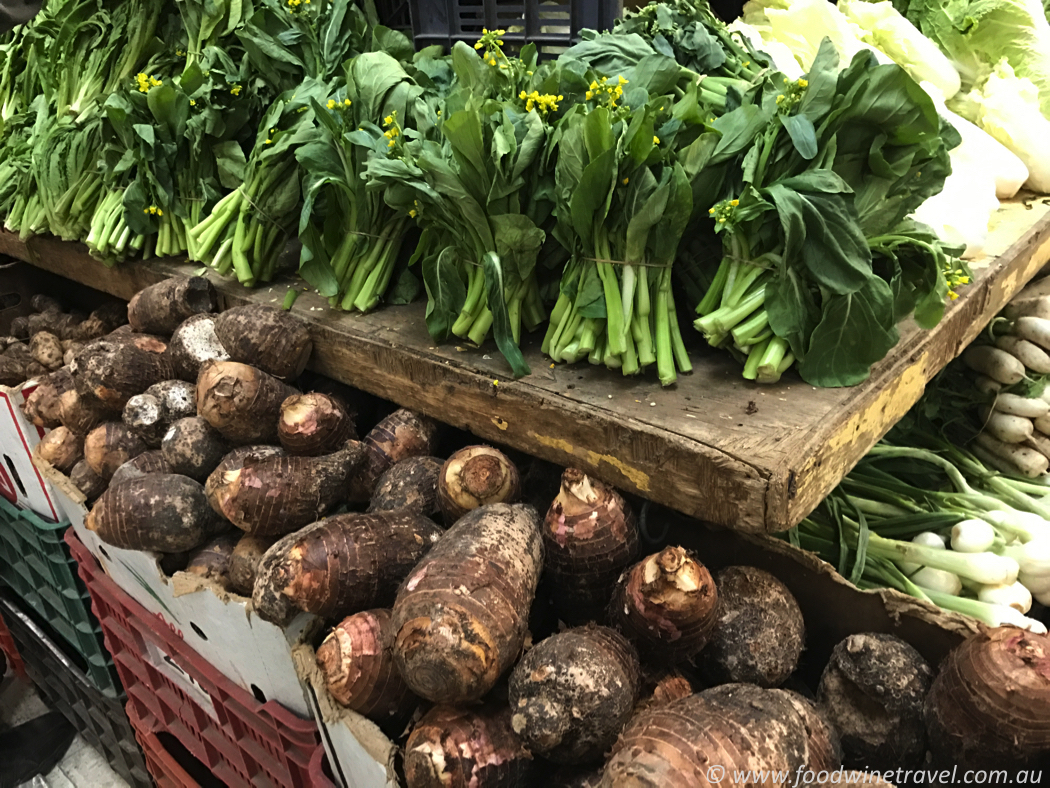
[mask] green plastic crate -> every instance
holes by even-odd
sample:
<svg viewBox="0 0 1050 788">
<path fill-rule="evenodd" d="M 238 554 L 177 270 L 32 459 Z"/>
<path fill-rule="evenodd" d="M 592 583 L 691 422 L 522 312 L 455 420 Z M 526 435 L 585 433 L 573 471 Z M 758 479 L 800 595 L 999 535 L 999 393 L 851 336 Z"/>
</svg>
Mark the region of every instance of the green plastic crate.
<svg viewBox="0 0 1050 788">
<path fill-rule="evenodd" d="M 63 538 L 70 522 L 50 523 L 32 512 L 16 507 L 0 496 L 0 580 L 51 626 L 84 659 L 80 666 L 95 687 L 107 697 L 116 698 L 123 694 L 111 658 L 105 647 L 101 629 L 91 609 L 90 597 L 78 574 L 76 565 Z"/>
</svg>

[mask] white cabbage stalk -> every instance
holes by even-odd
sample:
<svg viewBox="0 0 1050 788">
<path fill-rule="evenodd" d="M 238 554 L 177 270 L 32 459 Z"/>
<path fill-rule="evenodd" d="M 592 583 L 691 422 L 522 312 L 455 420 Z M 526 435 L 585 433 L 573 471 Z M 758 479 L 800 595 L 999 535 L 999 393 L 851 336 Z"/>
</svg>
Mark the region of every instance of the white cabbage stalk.
<svg viewBox="0 0 1050 788">
<path fill-rule="evenodd" d="M 959 73 L 935 43 L 926 37 L 909 21 L 897 11 L 889 0 L 878 2 L 867 2 L 863 0 L 838 0 L 838 9 L 852 22 L 865 32 L 863 40 L 882 51 L 903 68 L 918 82 L 929 82 L 935 85 L 946 98 L 950 98 L 960 91 L 961 82 Z"/>
<path fill-rule="evenodd" d="M 840 68 L 845 68 L 859 51 L 873 52 L 880 63 L 892 63 L 891 59 L 877 49 L 861 41 L 864 31 L 849 20 L 834 6 L 825 0 L 749 0 L 743 8 L 742 21 L 755 27 L 766 40 L 772 39 L 781 42 L 792 52 L 804 71 L 809 72 L 824 37 L 830 38 L 840 57 Z"/>
<path fill-rule="evenodd" d="M 947 107 L 942 92 L 934 85 L 928 82 L 921 82 L 919 86 L 924 89 L 936 106 L 939 115 L 953 126 L 962 138 L 962 143 L 951 151 L 953 173 L 959 167 L 978 166 L 988 171 L 995 181 L 995 196 L 1001 200 L 1013 198 L 1029 177 L 1029 171 L 1021 159 L 993 137 L 976 125 Z"/>
<path fill-rule="evenodd" d="M 1027 614 L 1031 608 L 1033 599 L 1031 591 L 1018 581 L 1010 585 L 992 586 L 983 586 L 978 590 L 977 597 L 980 601 L 991 604 L 1004 605 L 1011 607 L 1023 614 Z"/>
<path fill-rule="evenodd" d="M 998 64 L 984 83 L 965 95 L 960 94 L 951 103 L 952 109 L 975 123 L 1019 157 L 1029 170 L 1029 177 L 1025 184 L 1031 190 L 1042 193 L 1050 193 L 1050 158 L 1047 154 L 1047 142 L 1050 138 L 1050 121 L 1040 112 L 1038 90 L 1030 80 L 1017 77 L 1005 60 Z"/>
<path fill-rule="evenodd" d="M 971 162 L 951 151 L 952 172 L 945 180 L 942 191 L 928 198 L 913 214 L 914 218 L 932 228 L 939 238 L 948 245 L 966 247 L 961 256 L 965 259 L 976 259 L 983 255 L 992 214 L 999 208 L 994 176 L 985 165 Z"/>
<path fill-rule="evenodd" d="M 738 18 L 728 25 L 730 32 L 737 32 L 741 35 L 755 48 L 767 54 L 770 58 L 774 69 L 781 72 L 790 80 L 795 80 L 805 77 L 806 73 L 796 59 L 790 48 L 774 38 L 765 38 L 757 28 L 747 24 L 742 19 Z"/>
</svg>

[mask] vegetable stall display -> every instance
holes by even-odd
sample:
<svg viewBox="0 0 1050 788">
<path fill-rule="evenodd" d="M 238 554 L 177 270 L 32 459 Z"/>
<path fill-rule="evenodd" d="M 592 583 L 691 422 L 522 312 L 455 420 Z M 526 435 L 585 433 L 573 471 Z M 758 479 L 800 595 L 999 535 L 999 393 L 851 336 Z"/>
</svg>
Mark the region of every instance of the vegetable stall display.
<svg viewBox="0 0 1050 788">
<path fill-rule="evenodd" d="M 87 37 L 87 24 L 56 0 L 40 19 L 6 36 L 2 88 L 10 98 L 0 139 L 0 168 L 10 173 L 0 203 L 10 229 L 86 239 L 95 254 L 110 263 L 135 253 L 185 254 L 249 285 L 272 281 L 297 253 L 300 275 L 335 307 L 363 312 L 427 294 L 426 326 L 435 340 L 464 339 L 480 346 L 491 334 L 516 377 L 531 372 L 519 349 L 523 331 L 543 330 L 542 350 L 556 363 L 590 362 L 634 375 L 651 366 L 664 386 L 692 370 L 687 308 L 707 342 L 736 356 L 746 379 L 772 383 L 794 365 L 804 380 L 818 386 L 856 385 L 898 341 L 897 323 L 909 317 L 931 328 L 970 274 L 956 255 L 979 250 L 991 211 L 1019 180 L 1042 190 L 1035 153 L 1018 158 L 1004 148 L 981 91 L 1005 95 L 992 78 L 1025 80 L 1012 104 L 1050 124 L 1024 85 L 1041 84 L 1038 57 L 967 41 L 974 54 L 913 8 L 907 20 L 886 4 L 749 3 L 741 23 L 727 28 L 701 0 L 676 0 L 631 11 L 608 33 L 589 32 L 555 60 L 540 61 L 535 46 L 505 52 L 499 30 L 483 31 L 475 46 L 420 50 L 346 0 L 267 1 L 227 8 L 156 4 L 145 21 L 113 32 L 112 48 L 130 38 L 116 72 L 86 85 L 62 58 L 37 69 L 35 53 L 65 46 L 53 27 Z M 952 201 L 968 200 L 979 180 L 986 208 L 961 235 Z M 65 173 L 43 173 L 35 162 L 50 145 L 72 161 Z M 953 64 L 973 61 L 985 70 L 960 77 Z M 211 339 L 204 320 L 183 338 Z M 111 11 L 99 0 L 97 19 L 109 20 Z"/>
<path fill-rule="evenodd" d="M 1030 721 L 1048 713 L 1045 643 L 1036 623 L 999 598 L 1010 575 L 1026 580 L 1041 570 L 1036 555 L 1020 555 L 1050 521 L 1015 507 L 1037 485 L 978 474 L 966 451 L 956 448 L 954 472 L 931 450 L 894 446 L 878 448 L 793 538 L 820 549 L 817 527 L 833 530 L 848 547 L 859 587 L 886 582 L 1002 628 L 988 628 L 948 657 L 938 674 L 905 644 L 889 636 L 859 633 L 838 644 L 811 701 L 799 694 L 809 625 L 791 591 L 776 577 L 754 566 L 726 566 L 712 574 L 702 552 L 654 541 L 644 521 L 658 516 L 574 468 L 541 491 L 536 473 L 520 471 L 512 454 L 472 444 L 448 452 L 437 423 L 410 410 L 383 411 L 359 441 L 352 392 L 323 386 L 302 373 L 303 325 L 286 312 L 235 309 L 214 314 L 223 354 L 245 359 L 247 343 L 267 343 L 253 353 L 284 380 L 239 361 L 208 361 L 195 372 L 198 413 L 214 408 L 224 379 L 213 368 L 233 364 L 237 406 L 224 424 L 254 423 L 236 439 L 222 436 L 203 416 L 187 416 L 178 401 L 195 390 L 190 381 L 141 379 L 102 401 L 83 382 L 105 376 L 99 359 L 122 360 L 86 345 L 78 352 L 94 362 L 52 372 L 42 385 L 79 392 L 104 419 L 88 436 L 57 423 L 54 430 L 73 457 L 90 454 L 101 473 L 75 475 L 92 504 L 85 524 L 110 546 L 156 551 L 213 586 L 252 600 L 256 615 L 282 625 L 304 610 L 321 619 L 311 654 L 330 700 L 369 718 L 401 746 L 407 787 L 458 784 L 525 786 L 569 776 L 605 785 L 689 785 L 698 765 L 826 770 L 839 767 L 877 770 L 916 764 L 928 749 L 941 759 L 959 737 L 986 742 L 972 757 L 1033 759 L 1050 751 L 1044 730 Z M 951 569 L 966 580 L 976 597 L 948 604 L 921 572 Z M 952 533 L 954 550 L 933 550 L 892 538 L 917 528 Z M 152 399 L 172 422 L 156 450 L 157 424 L 147 419 L 121 420 L 125 395 L 138 415 Z M 122 328 L 94 342 L 143 350 L 166 340 Z M 199 431 L 177 429 L 189 421 L 217 440 L 218 452 L 172 449 Z M 996 670 L 1032 691 L 1024 708 L 991 677 Z M 979 530 L 960 528 L 980 514 L 994 544 L 978 544 Z M 945 506 L 941 512 L 917 512 L 919 492 Z M 931 483 L 926 464 L 958 485 L 950 490 Z M 143 292 L 140 302 L 178 289 L 163 283 Z M 997 731 L 996 708 L 1008 716 L 1010 741 Z M 523 500 L 539 499 L 548 507 L 545 516 Z M 37 400 L 25 409 L 44 419 Z M 174 468 L 176 454 L 194 461 Z"/>
</svg>

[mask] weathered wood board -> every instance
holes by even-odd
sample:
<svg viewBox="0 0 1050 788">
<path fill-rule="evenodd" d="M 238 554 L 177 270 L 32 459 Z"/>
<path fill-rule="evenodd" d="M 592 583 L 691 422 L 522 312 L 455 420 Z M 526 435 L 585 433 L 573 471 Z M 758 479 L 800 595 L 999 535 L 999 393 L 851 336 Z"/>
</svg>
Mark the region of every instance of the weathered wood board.
<svg viewBox="0 0 1050 788">
<path fill-rule="evenodd" d="M 735 361 L 706 348 L 698 336 L 688 338 L 696 371 L 665 390 L 651 375 L 631 379 L 587 364 L 553 366 L 538 352 L 539 336 L 523 343 L 533 374 L 515 382 L 492 343 L 482 348 L 434 344 L 425 331 L 422 304 L 383 308 L 367 316 L 335 312 L 315 293 L 303 292 L 292 310 L 311 323 L 315 343 L 314 370 L 498 442 L 563 465 L 576 465 L 605 480 L 698 518 L 748 532 L 776 531 L 791 527 L 808 514 L 868 450 L 920 397 L 927 381 L 957 355 L 1050 258 L 1050 206 L 1039 200 L 1006 204 L 996 215 L 986 248 L 990 257 L 975 264 L 976 276 L 935 329 L 926 332 L 909 323 L 901 326 L 901 341 L 864 384 L 848 389 L 815 389 L 790 372 L 778 385 L 763 386 L 743 381 Z M 189 275 L 195 265 L 166 260 L 107 268 L 91 259 L 82 246 L 42 237 L 23 243 L 10 234 L 0 234 L 0 251 L 83 284 L 126 299 L 145 286 L 173 274 Z M 252 301 L 280 305 L 291 282 L 250 290 L 210 274 L 229 306 Z"/>
</svg>

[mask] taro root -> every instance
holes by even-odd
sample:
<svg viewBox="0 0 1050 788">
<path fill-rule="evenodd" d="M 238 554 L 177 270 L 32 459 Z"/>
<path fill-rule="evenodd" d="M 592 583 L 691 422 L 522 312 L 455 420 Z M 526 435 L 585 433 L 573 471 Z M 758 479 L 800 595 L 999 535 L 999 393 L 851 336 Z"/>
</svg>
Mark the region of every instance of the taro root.
<svg viewBox="0 0 1050 788">
<path fill-rule="evenodd" d="M 887 634 L 863 633 L 849 636 L 835 647 L 821 678 L 817 698 L 823 712 L 841 736 L 846 765 L 857 768 L 910 768 L 921 764 L 926 751 L 925 725 L 923 719 L 923 705 L 933 679 L 932 669 L 914 648 L 899 638 Z"/>
<path fill-rule="evenodd" d="M 344 514 L 328 518 L 278 540 L 266 553 L 259 566 L 253 596 L 254 609 L 266 620 L 276 623 L 287 621 L 296 609 L 327 618 L 341 618 L 359 610 L 390 605 L 403 578 L 441 536 L 443 530 L 427 519 L 408 512 L 372 514 Z"/>
<path fill-rule="evenodd" d="M 199 415 L 203 417 L 229 441 L 238 444 L 261 443 L 277 443 L 277 430 L 281 403 L 295 392 L 290 386 L 254 367 L 231 361 L 209 361 L 202 366 L 197 383 L 197 403 Z"/>
<path fill-rule="evenodd" d="M 96 533 L 107 544 L 126 549 L 172 553 L 192 550 L 224 530 L 222 522 L 208 505 L 202 485 L 187 477 L 173 474 L 156 474 L 126 481 L 110 487 L 97 501 L 85 519 L 85 526 Z"/>
<path fill-rule="evenodd" d="M 60 313 L 64 311 L 60 302 L 53 297 L 45 294 L 35 294 L 30 299 L 30 308 L 37 313 L 56 312 Z"/>
<path fill-rule="evenodd" d="M 27 379 L 28 375 L 26 364 L 19 359 L 8 355 L 4 355 L 0 357 L 0 385 L 13 387 L 21 384 Z"/>
<path fill-rule="evenodd" d="M 602 767 L 588 766 L 561 766 L 549 775 L 545 775 L 543 785 L 547 788 L 598 788 L 602 778 Z"/>
<path fill-rule="evenodd" d="M 516 503 L 520 500 L 521 489 L 519 472 L 514 463 L 501 452 L 489 446 L 470 446 L 456 452 L 445 462 L 438 480 L 438 500 L 446 525 L 452 525 L 467 512 L 486 504 L 501 503 Z"/>
<path fill-rule="evenodd" d="M 513 728 L 530 751 L 558 763 L 573 764 L 599 760 L 611 746 L 632 712 L 639 689 L 640 669 L 635 649 L 622 635 L 606 627 L 588 625 L 551 636 L 529 650 L 514 669 L 510 678 L 510 704 Z"/>
<path fill-rule="evenodd" d="M 63 352 L 63 364 L 67 366 L 72 365 L 75 359 L 76 355 L 86 343 L 81 341 L 73 340 L 63 340 L 61 344 Z"/>
<path fill-rule="evenodd" d="M 148 389 L 144 393 L 132 397 L 124 407 L 122 415 L 123 422 L 152 448 L 159 448 L 164 437 L 172 423 L 180 419 L 196 415 L 195 386 L 182 380 L 171 380 L 158 383 Z"/>
<path fill-rule="evenodd" d="M 805 632 L 804 622 L 797 602 L 783 583 L 767 572 L 751 567 L 737 566 L 723 569 L 718 576 L 720 608 L 716 630 L 710 643 L 701 654 L 699 663 L 706 678 L 713 683 L 748 682 L 764 687 L 777 687 L 796 670 L 804 644 Z"/>
<path fill-rule="evenodd" d="M 625 568 L 637 558 L 639 539 L 635 516 L 617 491 L 571 467 L 562 474 L 560 491 L 547 512 L 543 528 L 545 551 L 545 574 L 550 587 L 556 612 L 562 620 L 573 624 L 602 619 L 617 580 Z"/>
<path fill-rule="evenodd" d="M 413 457 L 397 463 L 381 476 L 372 494 L 368 509 L 369 512 L 375 512 L 407 510 L 429 517 L 433 517 L 439 514 L 437 495 L 438 480 L 443 463 L 441 459 L 433 457 Z"/>
<path fill-rule="evenodd" d="M 212 507 L 245 532 L 259 536 L 278 536 L 290 533 L 320 518 L 343 498 L 348 477 L 362 460 L 363 449 L 359 441 L 349 441 L 341 451 L 322 457 L 270 457 L 260 459 L 253 455 L 244 458 L 241 469 L 229 470 L 208 482 L 209 497 Z"/>
<path fill-rule="evenodd" d="M 769 732 L 779 731 L 780 744 L 793 763 L 798 762 L 813 773 L 838 769 L 841 764 L 841 750 L 837 734 L 814 704 L 795 692 L 779 689 L 764 689 L 752 684 L 725 684 L 704 691 L 700 694 L 723 713 L 739 721 L 745 721 L 752 715 L 758 716 Z"/>
<path fill-rule="evenodd" d="M 329 692 L 338 703 L 378 722 L 406 720 L 418 704 L 418 700 L 411 692 L 398 672 L 392 656 L 393 632 L 390 624 L 391 612 L 387 609 L 375 609 L 360 612 L 346 618 L 336 626 L 317 649 L 316 660 L 323 675 Z"/>
<path fill-rule="evenodd" d="M 227 453 L 208 477 L 205 483 L 205 489 L 209 500 L 215 508 L 216 494 L 218 489 L 224 482 L 225 477 L 228 472 L 242 470 L 246 459 L 260 460 L 271 457 L 278 457 L 285 456 L 284 450 L 278 446 L 260 445 L 241 446 Z M 222 510 L 214 509 L 218 514 L 222 515 Z"/>
<path fill-rule="evenodd" d="M 83 437 L 97 427 L 111 418 L 114 414 L 113 410 L 107 407 L 91 395 L 81 395 L 74 387 L 59 395 L 59 417 L 62 425 L 68 428 L 77 435 Z"/>
<path fill-rule="evenodd" d="M 49 370 L 55 371 L 63 365 L 64 352 L 61 342 L 57 336 L 48 332 L 39 332 L 30 339 L 30 352 L 34 360 Z"/>
<path fill-rule="evenodd" d="M 86 344 L 77 354 L 72 368 L 77 391 L 83 396 L 93 396 L 108 407 L 122 409 L 131 397 L 144 391 L 156 383 L 172 378 L 173 374 L 170 362 L 164 353 L 166 344 L 151 337 L 132 336 L 127 339 L 104 338 Z"/>
<path fill-rule="evenodd" d="M 295 394 L 281 404 L 278 428 L 278 437 L 283 448 L 291 455 L 316 456 L 335 452 L 349 440 L 357 438 L 356 428 L 351 416 L 337 399 L 321 393 Z"/>
<path fill-rule="evenodd" d="M 821 735 L 834 736 L 825 724 L 815 726 L 812 707 L 804 711 L 787 692 L 763 689 L 748 685 L 727 685 L 666 704 L 652 707 L 632 717 L 614 747 L 603 773 L 601 786 L 648 786 L 652 788 L 688 788 L 719 785 L 724 777 L 732 777 L 734 772 L 781 771 L 793 776 L 814 768 L 833 769 L 838 766 L 826 754 L 835 751 L 834 741 L 816 743 L 812 737 Z"/>
<path fill-rule="evenodd" d="M 380 477 L 393 465 L 411 457 L 433 455 L 437 433 L 437 422 L 406 409 L 399 409 L 385 418 L 370 431 L 363 441 L 366 451 L 364 464 L 351 481 L 349 501 L 364 504 L 369 501 Z"/>
<path fill-rule="evenodd" d="M 482 707 L 463 709 L 443 705 L 432 708 L 414 726 L 405 745 L 404 766 L 407 788 L 525 788 L 530 785 L 531 757 L 510 726 L 510 710 L 502 705 L 490 704 Z"/>
<path fill-rule="evenodd" d="M 164 457 L 174 473 L 181 474 L 202 482 L 211 474 L 227 452 L 228 448 L 221 435 L 201 417 L 195 416 L 174 421 L 163 438 L 161 448 Z"/>
<path fill-rule="evenodd" d="M 34 449 L 36 455 L 62 473 L 68 474 L 77 463 L 83 459 L 84 447 L 79 439 L 71 431 L 64 427 L 59 427 L 45 434 Z"/>
<path fill-rule="evenodd" d="M 23 363 L 29 363 L 33 359 L 29 344 L 21 342 L 16 342 L 8 345 L 4 352 L 4 356 L 10 359 L 16 359 Z"/>
<path fill-rule="evenodd" d="M 403 581 L 392 611 L 396 631 L 395 656 L 402 674 L 415 694 L 437 703 L 464 703 L 476 701 L 486 694 L 516 660 L 524 643 L 529 613 L 542 568 L 543 550 L 539 519 L 534 509 L 524 505 L 491 504 L 471 511 L 454 524 Z"/>
<path fill-rule="evenodd" d="M 708 570 L 682 547 L 668 547 L 659 553 L 651 555 L 624 572 L 614 590 L 609 605 L 609 619 L 638 649 L 643 660 L 662 665 L 674 664 L 690 658 L 701 652 L 712 637 L 718 620 L 719 594 Z"/>
<path fill-rule="evenodd" d="M 225 584 L 232 553 L 237 541 L 236 534 L 223 534 L 216 537 L 191 553 L 184 572 Z"/>
<path fill-rule="evenodd" d="M 28 316 L 29 339 L 40 333 L 47 333 L 52 334 L 59 340 L 66 338 L 72 333 L 78 323 L 77 319 L 72 315 L 51 311 Z"/>
<path fill-rule="evenodd" d="M 24 316 L 19 316 L 12 319 L 10 330 L 11 336 L 21 340 L 27 340 L 29 337 L 29 331 L 28 318 Z"/>
<path fill-rule="evenodd" d="M 233 361 L 252 364 L 270 375 L 285 380 L 295 379 L 303 372 L 311 354 L 313 346 L 307 327 L 303 321 L 283 310 L 261 305 L 247 305 L 224 311 L 215 320 L 215 334 Z"/>
<path fill-rule="evenodd" d="M 925 700 L 924 715 L 934 763 L 958 765 L 960 771 L 966 768 L 1019 768 L 1050 751 L 1050 636 L 1028 632 L 1014 627 L 1002 627 L 983 631 L 968 638 L 945 658 Z"/>
<path fill-rule="evenodd" d="M 70 481 L 84 496 L 87 502 L 92 502 L 102 494 L 107 487 L 106 481 L 96 474 L 84 460 L 80 460 L 73 467 L 69 474 Z"/>
<path fill-rule="evenodd" d="M 181 379 L 196 382 L 201 366 L 209 360 L 227 361 L 230 357 L 216 335 L 214 325 L 216 316 L 211 314 L 197 314 L 186 319 L 174 332 L 168 345 L 168 352 L 177 376 Z"/>
<path fill-rule="evenodd" d="M 28 394 L 22 406 L 23 411 L 27 419 L 36 426 L 51 429 L 61 426 L 60 398 L 63 393 L 73 388 L 73 379 L 67 368 L 60 368 L 41 381 L 39 385 Z"/>
<path fill-rule="evenodd" d="M 667 704 L 693 694 L 694 690 L 690 681 L 675 670 L 667 672 L 662 672 L 654 676 L 650 676 L 641 690 L 641 696 L 635 706 L 634 713 L 636 714 L 655 706 Z"/>
<path fill-rule="evenodd" d="M 217 296 L 211 283 L 203 277 L 172 278 L 150 286 L 137 293 L 128 304 L 127 313 L 129 323 L 136 332 L 170 336 L 181 323 L 194 314 L 215 312 L 217 308 Z"/>
<path fill-rule="evenodd" d="M 95 473 L 104 479 L 109 480 L 117 469 L 126 462 L 147 450 L 145 443 L 122 423 L 110 422 L 97 427 L 88 434 L 84 442 L 84 458 Z"/>
<path fill-rule="evenodd" d="M 249 534 L 241 534 L 232 552 L 227 573 L 227 583 L 229 590 L 243 596 L 251 597 L 255 583 L 258 568 L 265 552 L 275 543 L 276 539 L 253 536 Z"/>
<path fill-rule="evenodd" d="M 169 474 L 174 472 L 160 450 L 151 450 L 142 453 L 124 463 L 114 472 L 112 477 L 109 481 L 110 485 L 115 485 L 128 480 L 152 474 Z"/>
</svg>

